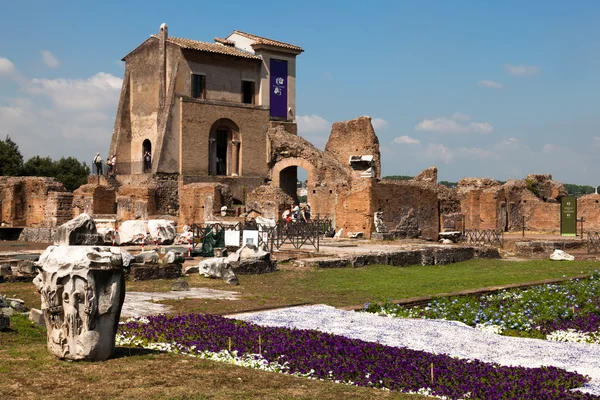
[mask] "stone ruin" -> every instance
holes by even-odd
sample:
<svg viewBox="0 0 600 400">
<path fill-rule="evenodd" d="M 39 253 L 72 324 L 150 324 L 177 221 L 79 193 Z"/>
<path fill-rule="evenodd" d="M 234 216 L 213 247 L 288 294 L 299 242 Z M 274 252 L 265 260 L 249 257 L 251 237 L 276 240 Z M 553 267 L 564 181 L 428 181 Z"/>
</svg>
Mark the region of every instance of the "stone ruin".
<svg viewBox="0 0 600 400">
<path fill-rule="evenodd" d="M 0 216 L 5 226 L 24 227 L 20 240 L 49 242 L 55 238 L 58 226 L 79 215 L 88 214 L 104 224 L 98 232 L 107 240 L 113 230 L 127 221 L 170 220 L 174 229 L 193 223 L 217 222 L 234 224 L 245 218 L 261 218 L 279 220 L 284 209 L 297 201 L 296 186 L 297 167 L 304 168 L 308 173 L 307 195 L 313 217 L 330 218 L 339 232 L 346 236 L 370 238 L 373 233 L 377 239 L 421 238 L 436 241 L 440 233 L 469 229 L 522 230 L 524 220 L 527 231 L 557 232 L 560 225 L 559 202 L 567 193 L 562 184 L 555 182 L 549 174 L 532 174 L 521 180 L 510 180 L 503 184 L 489 178 L 462 178 L 455 189 L 437 184 L 437 167 L 427 168 L 410 181 L 381 180 L 381 164 L 378 139 L 367 116 L 348 121 L 335 123 L 324 151 L 318 149 L 283 124 L 269 124 L 267 131 L 269 155 L 265 165 L 269 173 L 260 185 L 241 187 L 229 177 L 220 178 L 215 182 L 188 182 L 187 177 L 161 174 L 118 175 L 109 182 L 105 177 L 90 177 L 90 182 L 70 194 L 55 179 L 31 177 L 17 178 L 0 177 Z M 579 215 L 586 217 L 586 230 L 600 229 L 600 195 L 594 194 L 578 198 Z M 234 199 L 244 197 L 244 205 L 234 206 Z"/>
<path fill-rule="evenodd" d="M 115 247 L 66 246 L 50 246 L 40 257 L 38 264 L 40 271 L 35 279 L 34 283 L 41 295 L 43 316 L 47 330 L 49 351 L 60 359 L 99 361 L 108 359 L 114 351 L 116 331 L 125 295 L 125 285 L 123 269 L 129 262 L 128 254 Z"/>
</svg>

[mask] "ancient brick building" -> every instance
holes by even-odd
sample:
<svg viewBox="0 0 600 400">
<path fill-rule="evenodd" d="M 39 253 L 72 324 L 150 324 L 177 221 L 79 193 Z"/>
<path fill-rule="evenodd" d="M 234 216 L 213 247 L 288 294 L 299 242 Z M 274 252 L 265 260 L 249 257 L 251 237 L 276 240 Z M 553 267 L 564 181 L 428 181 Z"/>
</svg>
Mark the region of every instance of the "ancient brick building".
<svg viewBox="0 0 600 400">
<path fill-rule="evenodd" d="M 197 182 L 228 183 L 237 199 L 241 201 L 242 187 L 251 189 L 264 183 L 269 174 L 266 162 L 268 155 L 267 128 L 275 124 L 282 125 L 291 132 L 295 132 L 295 94 L 296 56 L 303 51 L 300 47 L 234 30 L 227 38 L 217 38 L 211 43 L 168 36 L 168 27 L 163 24 L 158 35 L 153 35 L 124 57 L 125 74 L 110 151 L 117 155 L 119 175 L 142 174 L 176 174 L 181 177 L 184 184 Z M 144 155 L 147 150 L 152 154 L 151 165 L 144 165 Z"/>
<path fill-rule="evenodd" d="M 239 31 L 235 31 L 225 38 L 215 38 L 213 43 L 169 36 L 167 25 L 162 24 L 158 35 L 153 35 L 125 56 L 125 73 L 109 155 L 117 155 L 117 178 L 111 183 L 117 188 L 118 214 L 130 216 L 156 212 L 166 214 L 179 211 L 181 202 L 187 202 L 191 192 L 213 194 L 221 192 L 195 186 L 186 189 L 186 185 L 197 183 L 229 186 L 234 202 L 242 203 L 247 193 L 266 182 L 270 177 L 268 165 L 269 147 L 267 129 L 280 125 L 287 131 L 295 134 L 296 57 L 304 50 L 297 46 Z M 149 204 L 145 212 L 140 211 L 140 196 L 135 195 L 135 187 L 142 189 L 146 186 L 155 187 L 155 206 Z M 191 218 L 201 221 L 207 213 L 200 209 L 185 206 L 185 219 Z M 132 185 L 127 195 L 119 187 Z M 152 155 L 150 163 L 145 162 L 146 151 Z M 196 210 L 196 215 L 189 215 L 190 210 Z M 212 204 L 221 204 L 216 199 Z"/>
<path fill-rule="evenodd" d="M 72 210 L 73 194 L 67 191 L 61 182 L 57 182 L 54 178 L 36 177 L 0 177 L 0 223 L 14 227 L 57 227 L 72 218 Z"/>
</svg>

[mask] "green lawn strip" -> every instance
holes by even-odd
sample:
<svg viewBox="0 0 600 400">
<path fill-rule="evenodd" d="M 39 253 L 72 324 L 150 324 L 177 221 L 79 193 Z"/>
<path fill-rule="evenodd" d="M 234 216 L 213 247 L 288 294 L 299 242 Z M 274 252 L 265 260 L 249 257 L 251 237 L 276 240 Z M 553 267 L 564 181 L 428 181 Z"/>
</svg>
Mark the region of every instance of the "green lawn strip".
<svg viewBox="0 0 600 400">
<path fill-rule="evenodd" d="M 548 279 L 556 279 L 590 273 L 599 268 L 600 264 L 590 261 L 559 262 L 546 260 L 516 262 L 499 260 L 478 259 L 442 266 L 418 266 L 398 267 L 386 265 L 376 265 L 359 268 L 325 269 L 283 269 L 272 273 L 260 275 L 240 275 L 240 286 L 231 286 L 218 279 L 208 279 L 195 274 L 185 278 L 192 287 L 205 287 L 219 290 L 234 291 L 240 294 L 241 300 L 186 299 L 163 302 L 174 306 L 173 313 L 184 314 L 192 312 L 222 314 L 309 303 L 323 303 L 338 307 L 353 306 L 371 302 L 382 302 L 388 300 L 398 300 L 420 296 L 429 296 L 500 285 L 521 284 Z M 40 297 L 32 283 L 2 283 L 0 287 L 0 294 L 22 298 L 28 307 L 40 307 Z M 156 280 L 139 282 L 127 282 L 127 291 L 169 291 L 173 280 Z"/>
<path fill-rule="evenodd" d="M 332 293 L 329 297 L 335 300 L 331 305 L 338 306 L 346 306 L 363 302 L 393 300 L 421 296 L 429 296 L 444 293 L 495 286 L 525 283 L 548 279 L 556 279 L 591 273 L 600 267 L 598 263 L 588 261 L 560 262 L 541 260 L 518 262 L 508 262 L 500 260 L 488 260 L 478 259 L 442 266 L 420 266 L 398 267 L 384 265 L 350 269 L 337 269 L 323 270 L 305 278 L 302 283 L 314 291 Z M 350 304 L 338 300 L 350 298 L 360 300 Z"/>
</svg>

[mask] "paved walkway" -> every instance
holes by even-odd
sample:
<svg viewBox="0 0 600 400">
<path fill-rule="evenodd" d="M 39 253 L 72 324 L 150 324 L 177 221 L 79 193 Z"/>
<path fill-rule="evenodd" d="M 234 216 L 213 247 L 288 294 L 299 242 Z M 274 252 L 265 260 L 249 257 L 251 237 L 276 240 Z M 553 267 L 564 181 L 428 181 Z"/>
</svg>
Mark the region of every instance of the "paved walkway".
<svg viewBox="0 0 600 400">
<path fill-rule="evenodd" d="M 154 302 L 168 300 L 175 300 L 187 298 L 217 299 L 222 300 L 239 300 L 239 293 L 231 291 L 224 291 L 205 288 L 190 288 L 189 291 L 150 292 L 126 292 L 125 299 L 121 314 L 122 317 L 127 317 L 146 316 L 156 314 L 168 313 L 173 308 L 170 306 Z"/>
<path fill-rule="evenodd" d="M 590 376 L 592 380 L 580 390 L 600 395 L 600 345 L 573 343 L 563 343 L 532 339 L 509 337 L 483 332 L 456 321 L 416 319 L 387 318 L 368 313 L 341 310 L 325 305 L 314 305 L 235 315 L 230 317 L 266 326 L 288 327 L 300 329 L 311 329 L 396 347 L 405 347 L 437 354 L 444 354 L 466 359 L 476 359 L 486 362 L 494 362 L 502 365 L 530 367 L 553 366 Z"/>
</svg>

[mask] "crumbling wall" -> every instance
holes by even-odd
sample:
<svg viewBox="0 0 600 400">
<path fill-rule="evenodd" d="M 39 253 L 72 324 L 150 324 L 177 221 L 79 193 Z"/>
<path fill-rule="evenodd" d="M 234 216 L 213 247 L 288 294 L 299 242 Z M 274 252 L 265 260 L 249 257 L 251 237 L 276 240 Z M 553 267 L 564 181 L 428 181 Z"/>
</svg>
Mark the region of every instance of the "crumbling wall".
<svg viewBox="0 0 600 400">
<path fill-rule="evenodd" d="M 340 193 L 336 205 L 336 229 L 343 229 L 344 236 L 349 233 L 362 232 L 365 237 L 370 238 L 371 234 L 375 229 L 373 215 L 374 215 L 373 204 L 373 181 L 369 180 L 364 180 L 354 185 L 351 189 Z"/>
<path fill-rule="evenodd" d="M 578 218 L 585 217 L 585 221 L 583 225 L 584 229 L 584 232 L 593 231 L 591 232 L 596 232 L 600 231 L 600 194 L 589 194 L 581 197 L 577 199 Z M 578 229 L 580 226 L 578 223 Z"/>
<path fill-rule="evenodd" d="M 337 228 L 343 228 L 345 233 L 362 232 L 366 237 L 370 237 L 375 228 L 374 223 L 374 212 L 382 212 L 382 219 L 389 232 L 393 233 L 396 238 L 422 238 L 428 240 L 437 240 L 439 228 L 438 195 L 434 184 L 428 183 L 417 183 L 412 181 L 372 180 L 364 180 L 354 184 L 351 190 L 341 194 L 337 206 Z"/>
<path fill-rule="evenodd" d="M 372 126 L 370 117 L 364 116 L 347 121 L 334 123 L 325 149 L 325 153 L 330 155 L 343 165 L 347 165 L 351 156 L 372 155 L 375 172 L 374 178 L 381 178 L 381 166 L 379 146 L 379 141 Z"/>
<path fill-rule="evenodd" d="M 523 193 L 520 205 L 521 214 L 525 219 L 525 226 L 527 231 L 544 232 L 560 232 L 560 203 L 555 202 L 553 203 L 544 202 L 530 192 L 527 191 Z"/>
<path fill-rule="evenodd" d="M 316 149 L 312 144 L 301 137 L 289 133 L 280 126 L 276 126 L 268 131 L 270 147 L 270 159 L 268 164 L 271 170 L 271 186 L 280 187 L 281 183 L 281 173 L 291 167 L 301 167 L 308 171 L 307 200 L 311 205 L 311 210 L 313 217 L 335 217 L 338 196 L 350 189 L 351 179 L 348 166 L 348 160 L 343 164 L 329 154 Z M 294 198 L 296 193 L 287 193 L 290 197 Z"/>
<path fill-rule="evenodd" d="M 389 231 L 394 233 L 396 237 L 403 238 L 418 237 L 428 240 L 437 240 L 440 229 L 438 191 L 437 184 L 425 182 L 383 180 L 373 186 L 372 191 L 374 210 L 383 212 L 383 220 Z"/>
<path fill-rule="evenodd" d="M 117 219 L 119 223 L 126 220 L 133 220 L 138 219 L 147 220 L 148 216 L 156 214 L 155 195 L 155 188 L 147 186 L 128 185 L 126 186 L 121 186 L 118 190 L 116 199 L 117 205 Z"/>
<path fill-rule="evenodd" d="M 273 219 L 277 221 L 280 220 L 283 211 L 291 205 L 295 200 L 280 188 L 274 186 L 264 185 L 255 189 L 248 194 L 246 202 L 246 210 L 250 212 L 254 211 L 259 213 L 263 218 Z"/>
<path fill-rule="evenodd" d="M 46 202 L 44 214 L 44 219 L 40 225 L 47 228 L 52 228 L 57 227 L 71 220 L 73 216 L 73 193 L 69 192 L 49 192 Z M 114 205 L 114 201 L 111 205 Z"/>
<path fill-rule="evenodd" d="M 560 199 L 568 193 L 561 183 L 553 181 L 551 174 L 531 174 L 522 180 L 510 180 L 503 184 L 487 178 L 465 178 L 458 182 L 457 195 L 460 200 L 462 212 L 465 216 L 465 229 L 490 229 L 502 231 L 517 231 L 523 229 L 523 217 L 525 221 L 525 228 L 530 231 L 549 232 L 557 232 L 560 228 Z"/>
<path fill-rule="evenodd" d="M 217 219 L 222 206 L 230 207 L 232 200 L 231 192 L 227 185 L 216 183 L 196 183 L 184 185 L 180 182 L 179 191 L 179 201 L 180 205 L 179 216 L 180 225 L 196 223 L 202 223 Z"/>
<path fill-rule="evenodd" d="M 82 213 L 87 213 L 88 215 L 107 214 L 114 214 L 115 210 L 116 194 L 115 189 L 111 186 L 92 184 L 87 184 L 81 186 L 73 192 L 73 218 Z"/>
<path fill-rule="evenodd" d="M 160 215 L 166 215 L 177 216 L 179 213 L 179 186 L 178 175 L 174 174 L 157 174 L 153 182 L 155 189 L 155 197 L 156 213 Z"/>
<path fill-rule="evenodd" d="M 58 202 L 56 197 L 49 202 L 48 199 L 51 193 L 56 192 L 66 192 L 65 186 L 53 178 L 41 177 L 0 177 L 0 201 L 2 209 L 1 213 L 3 222 L 10 226 L 31 227 L 52 226 L 57 210 L 52 210 L 51 207 L 63 207 L 62 203 Z"/>
</svg>

